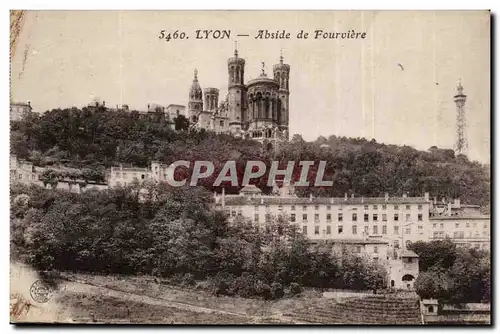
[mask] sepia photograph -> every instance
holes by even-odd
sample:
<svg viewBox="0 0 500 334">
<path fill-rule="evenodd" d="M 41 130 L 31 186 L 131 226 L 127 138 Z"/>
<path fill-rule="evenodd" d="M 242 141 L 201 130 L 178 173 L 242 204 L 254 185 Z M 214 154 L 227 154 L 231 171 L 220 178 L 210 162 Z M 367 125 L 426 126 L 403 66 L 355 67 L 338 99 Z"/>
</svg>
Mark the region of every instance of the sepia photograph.
<svg viewBox="0 0 500 334">
<path fill-rule="evenodd" d="M 487 10 L 368 11 L 298 10 L 10 10 L 10 268 L 10 323 L 17 327 L 27 324 L 288 325 L 391 325 L 422 326 L 491 325 L 491 58 L 491 12 Z"/>
</svg>

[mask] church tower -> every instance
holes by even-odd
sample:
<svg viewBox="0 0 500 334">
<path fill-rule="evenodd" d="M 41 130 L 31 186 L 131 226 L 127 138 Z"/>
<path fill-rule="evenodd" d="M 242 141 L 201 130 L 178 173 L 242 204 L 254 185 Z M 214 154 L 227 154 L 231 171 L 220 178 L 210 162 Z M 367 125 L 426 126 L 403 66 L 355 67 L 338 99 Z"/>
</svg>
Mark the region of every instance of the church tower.
<svg viewBox="0 0 500 334">
<path fill-rule="evenodd" d="M 274 65 L 273 68 L 274 80 L 278 82 L 279 86 L 279 98 L 281 103 L 280 109 L 278 113 L 278 125 L 281 127 L 279 128 L 288 130 L 289 118 L 289 81 L 290 67 L 288 64 L 284 64 L 282 55 L 281 53 L 279 64 Z"/>
<path fill-rule="evenodd" d="M 198 72 L 196 68 L 194 71 L 194 78 L 190 90 L 189 94 L 188 111 L 188 118 L 191 123 L 196 123 L 198 120 L 198 116 L 203 110 L 203 95 L 202 90 L 198 81 Z"/>
<path fill-rule="evenodd" d="M 244 96 L 245 98 L 244 72 L 245 60 L 238 57 L 238 52 L 235 48 L 234 57 L 228 58 L 228 107 L 229 129 L 232 134 L 236 134 L 241 129 L 243 120 L 242 118 L 243 114 L 242 113 L 245 101 Z"/>
</svg>

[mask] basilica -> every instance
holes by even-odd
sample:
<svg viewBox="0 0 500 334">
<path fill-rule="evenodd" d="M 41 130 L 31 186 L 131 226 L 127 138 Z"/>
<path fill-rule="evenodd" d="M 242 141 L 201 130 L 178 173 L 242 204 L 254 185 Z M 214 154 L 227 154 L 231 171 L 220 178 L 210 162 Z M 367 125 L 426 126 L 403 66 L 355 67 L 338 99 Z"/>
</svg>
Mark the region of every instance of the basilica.
<svg viewBox="0 0 500 334">
<path fill-rule="evenodd" d="M 192 127 L 201 128 L 218 133 L 226 133 L 238 137 L 252 139 L 262 142 L 274 139 L 288 139 L 289 111 L 289 80 L 290 66 L 282 61 L 284 56 L 280 56 L 280 62 L 273 66 L 273 78 L 267 77 L 263 64 L 261 75 L 245 83 L 245 60 L 237 55 L 239 51 L 235 50 L 234 57 L 229 58 L 227 62 L 228 74 L 228 92 L 224 99 L 219 102 L 219 89 L 210 87 L 202 89 L 198 79 L 198 73 L 195 68 L 193 81 L 190 88 L 187 115 Z"/>
</svg>

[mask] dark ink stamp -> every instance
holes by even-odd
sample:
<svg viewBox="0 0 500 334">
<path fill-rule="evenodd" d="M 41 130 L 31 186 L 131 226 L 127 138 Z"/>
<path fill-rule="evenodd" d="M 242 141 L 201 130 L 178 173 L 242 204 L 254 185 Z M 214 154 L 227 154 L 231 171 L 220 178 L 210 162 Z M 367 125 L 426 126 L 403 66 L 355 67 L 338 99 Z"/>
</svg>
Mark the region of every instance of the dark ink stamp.
<svg viewBox="0 0 500 334">
<path fill-rule="evenodd" d="M 51 298 L 53 294 L 53 289 L 48 285 L 42 281 L 41 280 L 37 280 L 31 285 L 30 290 L 30 294 L 33 300 L 39 303 L 44 303 L 48 302 Z"/>
</svg>

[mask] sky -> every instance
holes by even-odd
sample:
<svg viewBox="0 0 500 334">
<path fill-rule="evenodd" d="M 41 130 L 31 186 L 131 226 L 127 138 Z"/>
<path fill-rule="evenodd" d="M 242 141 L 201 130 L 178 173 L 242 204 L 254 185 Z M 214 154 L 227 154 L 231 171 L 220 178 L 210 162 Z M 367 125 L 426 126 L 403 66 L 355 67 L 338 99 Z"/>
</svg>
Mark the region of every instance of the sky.
<svg viewBox="0 0 500 334">
<path fill-rule="evenodd" d="M 227 92 L 227 58 L 232 57 L 237 40 L 239 56 L 246 60 L 245 82 L 260 75 L 263 61 L 268 75 L 272 77 L 272 65 L 278 63 L 281 51 L 285 62 L 290 65 L 290 134 L 300 133 L 307 141 L 330 135 L 372 138 L 387 144 L 409 145 L 424 150 L 434 145 L 443 148 L 452 148 L 456 139 L 456 108 L 453 98 L 459 78 L 467 95 L 466 110 L 469 159 L 490 163 L 490 17 L 487 11 L 214 11 L 33 11 L 27 13 L 16 51 L 11 62 L 11 99 L 15 101 L 30 101 L 35 111 L 41 112 L 58 107 L 84 106 L 96 99 L 104 100 L 108 106 L 126 104 L 135 109 L 145 109 L 148 103 L 187 105 L 189 90 L 196 67 L 201 88 L 215 87 L 220 89 L 220 100 Z M 314 39 L 314 29 L 329 32 L 366 32 L 366 39 Z M 199 30 L 231 30 L 230 39 L 196 39 L 195 32 Z M 263 40 L 254 38 L 258 31 L 267 29 L 271 32 L 286 30 L 292 37 L 286 40 Z M 167 42 L 158 38 L 161 30 L 185 32 L 189 39 L 172 39 Z M 297 39 L 297 33 L 302 30 L 311 34 L 308 39 Z"/>
</svg>

